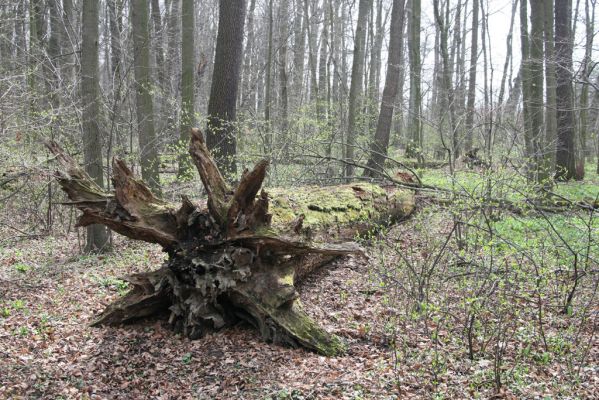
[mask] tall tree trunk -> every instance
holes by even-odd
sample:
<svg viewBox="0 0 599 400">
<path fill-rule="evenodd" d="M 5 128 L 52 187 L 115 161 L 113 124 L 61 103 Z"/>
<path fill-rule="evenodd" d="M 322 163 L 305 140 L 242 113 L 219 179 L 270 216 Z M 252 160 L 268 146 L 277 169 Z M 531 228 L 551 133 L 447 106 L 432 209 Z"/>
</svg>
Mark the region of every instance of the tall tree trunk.
<svg viewBox="0 0 599 400">
<path fill-rule="evenodd" d="M 227 176 L 236 174 L 236 147 L 237 142 L 235 129 L 236 111 L 236 103 L 242 58 L 243 35 L 245 19 L 246 5 L 246 0 L 219 0 L 219 17 L 218 32 L 216 44 L 214 67 L 208 109 L 208 123 L 206 135 L 206 141 L 209 149 L 213 151 L 219 167 Z"/>
<path fill-rule="evenodd" d="M 557 100 L 557 137 L 556 160 L 556 177 L 561 180 L 571 180 L 575 175 L 575 147 L 574 143 L 575 125 L 573 105 L 572 68 L 572 41 L 571 32 L 572 0 L 556 0 L 555 5 L 555 49 L 557 65 L 556 71 L 557 75 L 557 86 L 556 90 Z"/>
<path fill-rule="evenodd" d="M 136 110 L 141 169 L 143 178 L 153 190 L 160 192 L 159 167 L 159 160 L 156 141 L 154 121 L 153 100 L 151 95 L 152 87 L 150 60 L 149 22 L 148 17 L 149 13 L 148 0 L 131 0 L 131 19 L 134 53 L 134 67 L 136 98 Z"/>
<path fill-rule="evenodd" d="M 440 104 L 440 108 L 441 118 L 439 124 L 442 142 L 443 140 L 443 131 L 445 128 L 446 117 L 448 117 L 448 123 L 447 127 L 451 133 L 450 139 L 452 143 L 448 146 L 445 142 L 444 147 L 450 152 L 450 163 L 452 166 L 459 153 L 455 116 L 454 104 L 452 85 L 452 76 L 449 57 L 448 46 L 448 27 L 441 14 L 440 5 L 438 0 L 433 0 L 434 11 L 436 24 L 440 34 L 440 48 L 442 67 L 442 94 Z"/>
<path fill-rule="evenodd" d="M 156 65 L 156 72 L 161 91 L 164 87 L 164 71 L 163 66 L 165 61 L 164 57 L 163 34 L 162 30 L 163 26 L 160 9 L 159 0 L 151 0 L 151 15 L 154 29 L 153 31 L 154 35 L 153 40 Z"/>
<path fill-rule="evenodd" d="M 526 159 L 527 167 L 527 175 L 529 179 L 533 178 L 532 173 L 532 165 L 533 153 L 531 135 L 532 137 L 531 112 L 532 94 L 531 90 L 532 84 L 530 52 L 530 39 L 528 31 L 528 5 L 527 0 L 520 0 L 520 11 L 521 51 L 522 55 L 521 68 L 522 106 L 522 114 L 523 136 L 525 144 L 525 150 L 524 155 Z"/>
<path fill-rule="evenodd" d="M 304 67 L 305 59 L 306 21 L 304 14 L 304 9 L 303 0 L 295 0 L 294 38 L 293 53 L 293 94 L 290 99 L 292 103 L 293 110 L 297 110 L 302 104 L 303 92 Z"/>
<path fill-rule="evenodd" d="M 110 34 L 111 62 L 111 67 L 112 79 L 116 81 L 120 79 L 121 59 L 121 46 L 120 42 L 121 24 L 118 22 L 121 17 L 117 10 L 121 9 L 115 4 L 120 0 L 107 0 L 108 10 L 109 14 Z"/>
<path fill-rule="evenodd" d="M 530 61 L 531 83 L 530 89 L 531 95 L 530 111 L 531 125 L 531 138 L 533 154 L 532 156 L 534 181 L 539 182 L 543 181 L 547 174 L 543 172 L 543 162 L 544 158 L 542 142 L 545 140 L 544 130 L 544 92 L 543 88 L 544 82 L 544 71 L 543 67 L 544 53 L 544 43 L 543 36 L 545 20 L 544 5 L 544 0 L 530 0 L 531 12 L 530 19 L 531 23 L 530 44 Z"/>
<path fill-rule="evenodd" d="M 476 82 L 478 58 L 478 38 L 479 16 L 479 0 L 473 0 L 472 23 L 472 27 L 471 31 L 472 39 L 470 57 L 469 79 L 467 101 L 467 109 L 465 125 L 466 134 L 465 145 L 465 151 L 471 151 L 473 144 L 473 133 L 475 108 L 476 86 Z"/>
<path fill-rule="evenodd" d="M 327 72 L 328 65 L 327 62 L 330 48 L 329 41 L 329 22 L 332 17 L 326 2 L 323 5 L 323 24 L 321 33 L 318 75 L 318 101 L 316 106 L 317 114 L 317 119 L 320 125 L 320 129 L 328 133 L 326 149 L 326 156 L 330 156 L 332 147 L 332 132 L 329 131 L 329 117 L 328 113 L 327 100 L 329 93 L 329 78 Z"/>
<path fill-rule="evenodd" d="M 59 92 L 61 79 L 60 72 L 61 41 L 61 31 L 60 27 L 61 23 L 60 16 L 60 11 L 61 5 L 59 0 L 48 0 L 50 24 L 50 33 L 47 46 L 48 66 L 48 75 L 45 79 L 49 79 L 49 86 L 51 90 L 49 94 L 50 105 L 55 112 L 58 112 L 58 108 L 60 104 Z"/>
<path fill-rule="evenodd" d="M 288 36 L 288 26 L 289 0 L 282 0 L 279 5 L 278 13 L 279 37 L 278 67 L 279 83 L 280 111 L 280 140 L 284 157 L 288 153 L 289 146 L 288 137 L 288 85 L 287 62 Z"/>
<path fill-rule="evenodd" d="M 357 123 L 361 100 L 361 93 L 363 84 L 364 72 L 364 58 L 365 48 L 366 26 L 368 18 L 368 14 L 372 4 L 372 0 L 359 0 L 358 17 L 354 39 L 354 45 L 352 67 L 351 81 L 349 97 L 348 116 L 348 130 L 345 155 L 346 153 L 345 177 L 350 180 L 354 174 L 354 157 L 358 130 Z"/>
<path fill-rule="evenodd" d="M 189 133 L 191 128 L 195 126 L 195 119 L 194 117 L 195 111 L 194 78 L 195 62 L 195 6 L 194 1 L 183 1 L 181 11 L 181 30 L 182 34 L 181 47 L 181 107 L 180 130 L 180 145 L 182 146 L 189 142 Z M 178 177 L 182 178 L 189 177 L 191 172 L 191 161 L 187 152 L 182 151 L 179 155 L 179 164 Z"/>
<path fill-rule="evenodd" d="M 383 20 L 383 15 L 384 9 L 382 0 L 377 0 L 377 11 L 375 23 L 371 30 L 373 36 L 372 41 L 371 58 L 368 83 L 368 105 L 369 127 L 369 131 L 372 131 L 373 125 L 376 121 L 376 117 L 378 109 L 381 66 L 381 55 L 383 42 L 385 31 L 385 24 Z M 370 19 L 374 19 L 374 15 L 372 15 Z"/>
<path fill-rule="evenodd" d="M 583 82 L 580 93 L 579 106 L 579 126 L 581 154 L 580 160 L 581 166 L 580 170 L 584 176 L 586 158 L 589 154 L 587 146 L 587 138 L 590 126 L 589 125 L 588 111 L 589 103 L 589 82 L 591 78 L 592 64 L 593 66 L 592 55 L 595 30 L 595 10 L 596 0 L 592 1 L 592 7 L 590 6 L 591 0 L 585 0 L 585 20 L 586 24 L 585 47 L 585 53 L 582 64 L 582 80 Z"/>
<path fill-rule="evenodd" d="M 82 22 L 81 69 L 81 93 L 82 115 L 83 147 L 85 171 L 100 189 L 104 188 L 102 149 L 102 137 L 100 119 L 101 102 L 100 95 L 98 49 L 99 3 L 95 0 L 82 0 Z M 87 234 L 85 252 L 94 252 L 106 250 L 108 245 L 108 236 L 105 226 L 95 224 L 87 227 Z"/>
<path fill-rule="evenodd" d="M 367 165 L 369 168 L 364 171 L 364 175 L 374 177 L 377 171 L 381 171 L 383 169 L 389 143 L 392 119 L 399 85 L 400 72 L 403 47 L 403 36 L 404 20 L 405 0 L 393 0 L 390 30 L 390 34 L 388 64 L 386 73 L 385 84 L 374 140 L 371 146 L 371 150 Z"/>
<path fill-rule="evenodd" d="M 255 110 L 255 88 L 251 87 L 254 80 L 254 76 L 252 72 L 254 66 L 252 62 L 253 58 L 255 37 L 254 18 L 256 0 L 251 0 L 247 18 L 247 35 L 246 44 L 244 52 L 244 59 L 242 81 L 241 108 L 249 107 L 251 110 Z"/>
<path fill-rule="evenodd" d="M 169 73 L 170 81 L 170 94 L 172 98 L 177 99 L 179 96 L 179 92 L 181 68 L 180 52 L 182 44 L 180 43 L 181 37 L 181 19 L 180 10 L 181 0 L 170 0 L 170 8 L 168 22 L 169 27 L 168 46 Z M 175 115 L 170 116 L 174 119 L 176 118 L 176 111 L 173 111 Z"/>
<path fill-rule="evenodd" d="M 546 89 L 545 99 L 546 97 L 545 117 L 546 131 L 545 142 L 543 146 L 543 150 L 545 161 L 544 169 L 546 170 L 545 174 L 550 175 L 555 168 L 555 146 L 557 134 L 556 103 L 556 79 L 555 56 L 554 29 L 554 4 L 554 0 L 546 0 L 544 4 L 545 20 L 544 30 L 545 38 L 545 69 L 546 77 L 545 81 Z"/>
<path fill-rule="evenodd" d="M 319 17 L 319 11 L 318 2 L 313 2 L 310 8 L 310 0 L 304 0 L 304 12 L 306 20 L 306 27 L 308 43 L 308 60 L 310 76 L 309 85 L 310 100 L 315 102 L 318 98 L 318 88 L 317 53 L 318 55 L 317 42 L 318 30 L 313 25 L 315 20 L 318 21 Z"/>
<path fill-rule="evenodd" d="M 410 88 L 408 112 L 408 133 L 410 140 L 405 154 L 409 157 L 422 159 L 422 148 L 423 144 L 422 137 L 421 104 L 422 100 L 421 85 L 421 59 L 420 36 L 421 14 L 421 0 L 410 0 L 411 6 L 409 13 L 410 17 L 409 22 L 408 52 L 409 56 L 410 72 Z"/>
<path fill-rule="evenodd" d="M 273 31 L 274 27 L 273 8 L 273 0 L 269 0 L 267 12 L 268 18 L 268 41 L 265 77 L 265 99 L 264 110 L 265 132 L 265 144 L 264 152 L 269 155 L 273 150 L 273 134 L 271 120 L 272 97 L 273 63 L 274 44 Z"/>
<path fill-rule="evenodd" d="M 163 132 L 165 119 L 163 117 L 165 85 L 165 71 L 163 66 L 165 61 L 163 40 L 162 21 L 159 0 L 151 0 L 150 5 L 153 33 L 151 36 L 152 49 L 154 54 L 155 66 L 154 70 L 157 78 L 156 92 L 161 95 L 155 96 L 154 106 L 156 111 L 156 125 L 155 129 L 159 134 Z"/>
</svg>

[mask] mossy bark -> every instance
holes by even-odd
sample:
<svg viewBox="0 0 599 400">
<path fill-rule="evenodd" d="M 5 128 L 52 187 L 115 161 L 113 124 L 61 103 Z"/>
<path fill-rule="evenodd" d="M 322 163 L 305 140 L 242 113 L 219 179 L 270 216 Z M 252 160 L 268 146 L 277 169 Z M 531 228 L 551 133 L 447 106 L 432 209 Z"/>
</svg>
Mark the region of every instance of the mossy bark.
<svg viewBox="0 0 599 400">
<path fill-rule="evenodd" d="M 359 252 L 358 245 L 342 242 L 378 223 L 389 223 L 410 215 L 414 205 L 414 196 L 410 191 L 364 183 L 323 188 L 315 187 L 270 190 L 270 195 L 261 189 L 268 163 L 262 160 L 252 171 L 245 171 L 238 186 L 233 189 L 225 182 L 208 151 L 199 130 L 192 130 L 190 152 L 208 194 L 206 206 L 194 203 L 185 197 L 179 207 L 156 198 L 142 182 L 135 179 L 124 163 L 118 160 L 113 161 L 115 193 L 105 192 L 94 184 L 80 167 L 55 143 L 47 144 L 63 166 L 56 176 L 71 200 L 83 213 L 78 222 L 81 227 L 99 222 L 128 237 L 160 244 L 169 255 L 169 260 L 158 270 L 124 278 L 132 284 L 132 291 L 106 308 L 93 325 L 124 323 L 166 311 L 170 312 L 169 324 L 191 338 L 199 338 L 205 333 L 245 320 L 257 328 L 265 340 L 309 348 L 326 355 L 333 355 L 343 351 L 343 341 L 323 330 L 304 310 L 294 285 L 317 268 L 337 257 Z"/>
</svg>

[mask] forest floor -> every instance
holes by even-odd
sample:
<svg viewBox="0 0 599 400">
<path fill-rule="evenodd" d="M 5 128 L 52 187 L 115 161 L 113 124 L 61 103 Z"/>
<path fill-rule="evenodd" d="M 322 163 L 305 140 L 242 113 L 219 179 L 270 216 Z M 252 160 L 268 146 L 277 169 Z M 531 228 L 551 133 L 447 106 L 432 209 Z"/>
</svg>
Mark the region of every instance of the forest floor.
<svg viewBox="0 0 599 400">
<path fill-rule="evenodd" d="M 165 320 L 150 320 L 117 328 L 109 327 L 92 328 L 87 325 L 103 307 L 127 290 L 127 284 L 116 277 L 157 268 L 165 258 L 157 246 L 134 242 L 115 236 L 114 252 L 108 255 L 80 256 L 77 235 L 62 236 L 12 241 L 10 245 L 0 248 L 0 398 L 97 399 L 242 399 L 483 398 L 596 398 L 599 385 L 599 347 L 592 330 L 582 331 L 591 347 L 579 381 L 571 381 L 564 362 L 551 359 L 506 367 L 504 383 L 499 391 L 495 390 L 492 377 L 493 357 L 482 355 L 471 361 L 464 346 L 453 340 L 434 341 L 430 331 L 435 319 L 422 324 L 417 318 L 402 324 L 401 334 L 404 351 L 394 352 L 398 330 L 388 330 L 390 318 L 396 311 L 374 270 L 380 255 L 372 254 L 365 258 L 343 258 L 323 268 L 300 286 L 301 298 L 307 309 L 326 329 L 342 337 L 348 344 L 349 351 L 343 356 L 327 358 L 305 350 L 264 343 L 253 329 L 242 324 L 191 342 L 167 329 Z M 417 238 L 408 222 L 389 232 L 406 247 Z M 435 330 L 439 336 L 461 335 L 457 328 Z M 556 320 L 545 328 L 548 335 L 564 321 Z M 504 359 L 518 359 L 520 353 L 508 350 Z"/>
</svg>

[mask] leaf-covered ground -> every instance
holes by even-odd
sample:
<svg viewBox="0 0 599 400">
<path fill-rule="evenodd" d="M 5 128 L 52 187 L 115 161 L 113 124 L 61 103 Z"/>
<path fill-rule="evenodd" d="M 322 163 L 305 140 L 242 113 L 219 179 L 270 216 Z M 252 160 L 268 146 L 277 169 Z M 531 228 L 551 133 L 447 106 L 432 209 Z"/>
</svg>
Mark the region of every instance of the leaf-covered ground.
<svg viewBox="0 0 599 400">
<path fill-rule="evenodd" d="M 374 259 L 344 258 L 323 269 L 303 283 L 300 289 L 306 307 L 328 330 L 341 336 L 349 345 L 349 353 L 340 357 L 326 358 L 307 351 L 263 343 L 251 328 L 241 325 L 192 341 L 174 334 L 164 326 L 165 321 L 153 320 L 117 328 L 90 328 L 88 324 L 96 313 L 128 288 L 117 277 L 154 268 L 161 264 L 164 256 L 157 247 L 115 238 L 115 253 L 104 256 L 78 257 L 77 235 L 8 241 L 0 250 L 0 398 L 181 399 L 252 399 L 471 398 L 541 398 L 546 397 L 593 398 L 599 385 L 597 343 L 593 341 L 583 381 L 569 383 L 564 364 L 548 363 L 521 372 L 521 382 L 506 384 L 498 394 L 487 380 L 492 361 L 482 357 L 470 362 L 463 347 L 450 340 L 433 342 L 428 327 L 415 321 L 401 325 L 403 354 L 411 354 L 398 360 L 395 356 L 393 335 L 388 323 L 395 312 L 389 291 L 382 288 L 373 272 Z M 443 353 L 443 368 L 439 368 L 437 353 L 429 351 L 434 347 Z M 441 329 L 439 335 L 460 335 L 456 332 Z M 404 232 L 402 241 L 415 240 Z"/>
</svg>

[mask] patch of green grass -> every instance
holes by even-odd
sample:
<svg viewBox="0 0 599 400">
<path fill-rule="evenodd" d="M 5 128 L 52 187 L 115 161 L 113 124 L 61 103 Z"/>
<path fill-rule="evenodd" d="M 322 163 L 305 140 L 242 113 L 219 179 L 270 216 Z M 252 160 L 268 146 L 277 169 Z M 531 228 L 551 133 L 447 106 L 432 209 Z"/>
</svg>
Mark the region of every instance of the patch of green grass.
<svg viewBox="0 0 599 400">
<path fill-rule="evenodd" d="M 102 277 L 92 276 L 92 280 L 98 283 L 101 287 L 110 289 L 118 291 L 121 295 L 125 293 L 129 288 L 129 283 L 120 279 L 113 277 L 107 276 L 109 277 Z"/>
<path fill-rule="evenodd" d="M 30 268 L 30 266 L 24 263 L 16 263 L 18 264 L 14 264 L 14 266 L 15 270 L 21 273 L 26 273 Z"/>
<path fill-rule="evenodd" d="M 12 302 L 12 306 L 15 311 L 20 311 L 25 309 L 25 303 L 23 300 L 17 299 Z"/>
</svg>

